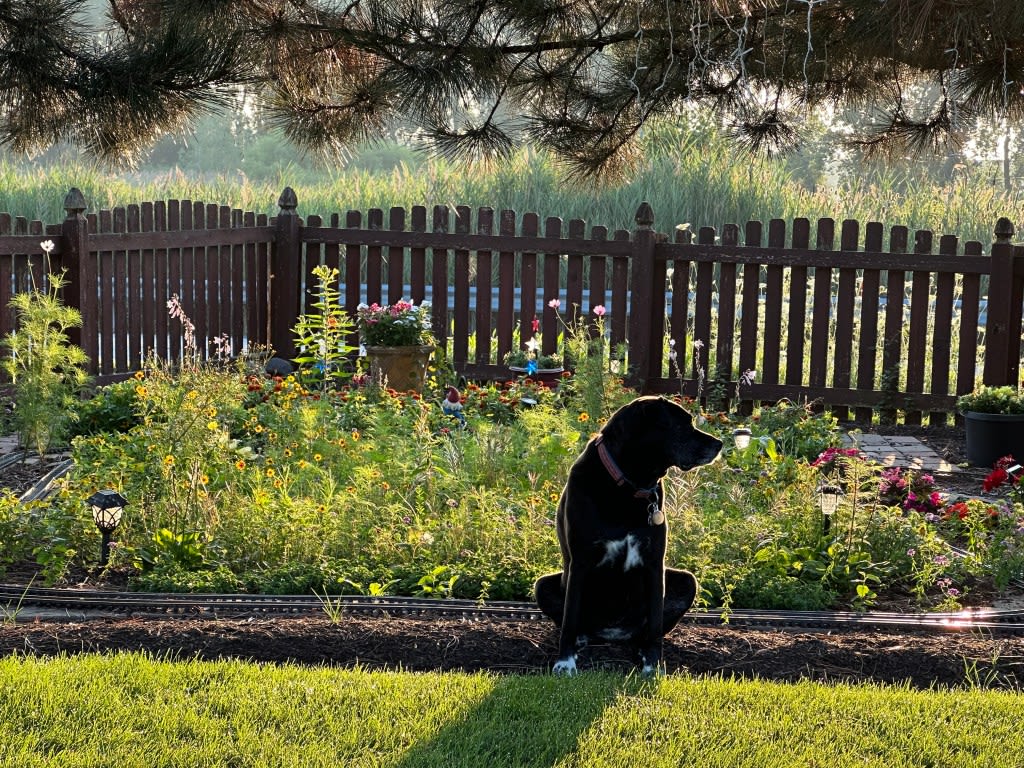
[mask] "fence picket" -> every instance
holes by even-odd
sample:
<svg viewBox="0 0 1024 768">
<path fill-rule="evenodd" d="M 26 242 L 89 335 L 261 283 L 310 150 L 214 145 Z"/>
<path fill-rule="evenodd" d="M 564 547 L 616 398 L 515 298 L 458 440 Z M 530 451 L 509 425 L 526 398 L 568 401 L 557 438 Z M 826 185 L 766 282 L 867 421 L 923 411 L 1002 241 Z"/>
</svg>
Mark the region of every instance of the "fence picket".
<svg viewBox="0 0 1024 768">
<path fill-rule="evenodd" d="M 874 391 L 876 384 L 875 380 L 876 364 L 879 350 L 877 334 L 879 305 L 880 270 L 866 267 L 862 273 L 860 297 L 861 301 L 860 328 L 858 344 L 857 389 L 866 392 Z M 884 232 L 883 226 L 877 222 L 869 222 L 865 228 L 864 252 L 881 252 Z M 869 422 L 872 417 L 872 408 L 862 407 L 855 410 L 855 419 L 859 422 Z"/>
<path fill-rule="evenodd" d="M 475 359 L 476 364 L 486 364 L 490 363 L 491 347 L 491 329 L 492 321 L 491 302 L 479 300 L 476 302 L 475 319 L 476 346 Z M 476 276 L 477 280 L 477 297 L 488 297 L 492 295 L 492 279 L 493 257 L 490 249 L 477 250 Z M 485 207 L 478 210 L 477 229 L 478 233 L 484 235 L 493 235 L 493 208 Z"/>
<path fill-rule="evenodd" d="M 905 271 L 897 269 L 888 269 L 886 273 L 885 291 L 886 303 L 883 345 L 881 390 L 883 394 L 885 406 L 881 410 L 880 417 L 884 423 L 896 423 L 897 412 L 895 399 L 901 387 L 902 351 L 902 343 L 904 323 L 904 295 Z M 890 253 L 905 253 L 908 233 L 907 227 L 895 226 L 890 229 Z"/>
</svg>

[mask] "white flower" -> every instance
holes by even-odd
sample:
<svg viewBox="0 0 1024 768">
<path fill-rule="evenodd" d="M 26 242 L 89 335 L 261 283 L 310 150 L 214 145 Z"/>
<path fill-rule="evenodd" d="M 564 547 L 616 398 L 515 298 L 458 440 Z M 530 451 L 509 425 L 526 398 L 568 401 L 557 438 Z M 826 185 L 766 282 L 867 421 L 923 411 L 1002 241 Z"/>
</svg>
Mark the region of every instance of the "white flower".
<svg viewBox="0 0 1024 768">
<path fill-rule="evenodd" d="M 39 243 L 40 248 L 48 255 L 55 249 L 55 245 L 52 240 L 46 240 Z"/>
</svg>

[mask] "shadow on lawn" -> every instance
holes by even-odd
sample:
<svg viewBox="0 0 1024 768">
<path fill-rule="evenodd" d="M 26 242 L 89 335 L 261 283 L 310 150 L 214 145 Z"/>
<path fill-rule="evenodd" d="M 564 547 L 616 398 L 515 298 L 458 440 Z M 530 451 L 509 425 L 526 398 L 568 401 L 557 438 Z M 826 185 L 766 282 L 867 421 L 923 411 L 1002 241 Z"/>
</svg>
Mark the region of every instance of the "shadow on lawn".
<svg viewBox="0 0 1024 768">
<path fill-rule="evenodd" d="M 415 744 L 396 764 L 397 768 L 452 768 L 493 765 L 512 765 L 524 768 L 544 768 L 555 765 L 576 749 L 580 739 L 621 694 L 637 695 L 658 689 L 656 683 L 614 673 L 587 673 L 571 679 L 551 676 L 517 675 L 498 678 L 491 692 L 461 717 L 445 726 L 430 740 Z"/>
</svg>

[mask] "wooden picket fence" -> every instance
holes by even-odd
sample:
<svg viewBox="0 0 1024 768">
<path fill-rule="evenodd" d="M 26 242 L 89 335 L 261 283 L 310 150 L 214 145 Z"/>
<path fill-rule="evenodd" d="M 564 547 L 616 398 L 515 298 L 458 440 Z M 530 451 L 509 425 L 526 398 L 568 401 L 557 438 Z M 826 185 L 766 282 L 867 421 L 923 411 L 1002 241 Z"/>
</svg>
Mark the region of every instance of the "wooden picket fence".
<svg viewBox="0 0 1024 768">
<path fill-rule="evenodd" d="M 457 372 L 471 381 L 508 378 L 503 355 L 532 336 L 531 323 L 538 319 L 544 353 L 556 352 L 566 323 L 596 323 L 595 306 L 606 308 L 602 322 L 613 360 L 632 384 L 647 392 L 676 392 L 724 406 L 731 402 L 817 401 L 844 419 L 902 418 L 910 424 L 948 420 L 957 395 L 983 383 L 1020 383 L 1024 247 L 1012 244 L 1013 224 L 1001 218 L 992 244 L 961 243 L 953 236 L 934 234 L 874 223 L 795 220 L 700 229 L 658 233 L 650 205 L 640 205 L 634 231 L 625 231 L 507 210 L 438 206 L 299 217 L 294 191 L 284 189 L 276 218 L 192 201 L 149 202 L 86 214 L 87 203 L 76 188 L 67 193 L 63 223 L 48 225 L 0 214 L 0 335 L 16 329 L 8 304 L 13 293 L 43 285 L 47 273 L 66 269 L 65 302 L 83 312 L 83 327 L 73 336 L 90 358 L 90 371 L 103 383 L 139 371 L 150 351 L 167 360 L 181 359 L 184 333 L 166 309 L 173 296 L 194 325 L 201 354 L 208 354 L 207 341 L 219 336 L 236 351 L 262 344 L 284 358 L 296 355 L 291 327 L 306 307 L 318 263 L 338 268 L 343 306 L 353 313 L 360 302 L 431 301 L 433 331 Z M 54 245 L 47 265 L 39 243 L 48 238 Z"/>
</svg>

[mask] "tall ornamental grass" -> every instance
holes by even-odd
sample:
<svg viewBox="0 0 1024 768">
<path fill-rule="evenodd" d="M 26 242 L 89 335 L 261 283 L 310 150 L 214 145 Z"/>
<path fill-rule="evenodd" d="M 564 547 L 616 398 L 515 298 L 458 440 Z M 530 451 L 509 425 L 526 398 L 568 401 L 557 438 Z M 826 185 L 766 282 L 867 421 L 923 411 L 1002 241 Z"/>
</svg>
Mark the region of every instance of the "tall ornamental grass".
<svg viewBox="0 0 1024 768">
<path fill-rule="evenodd" d="M 596 185 L 565 183 L 563 169 L 552 156 L 527 146 L 506 161 L 472 169 L 440 160 L 378 172 L 340 167 L 324 171 L 312 184 L 305 173 L 289 178 L 287 169 L 270 178 L 253 179 L 242 174 L 214 176 L 187 175 L 178 170 L 113 176 L 105 169 L 84 163 L 37 168 L 0 164 L 0 211 L 53 223 L 64 219 L 61 203 L 70 186 L 82 189 L 91 211 L 150 200 L 183 199 L 219 204 L 274 215 L 282 188 L 292 186 L 297 192 L 300 215 L 341 213 L 379 208 L 445 205 L 487 206 L 585 221 L 615 229 L 631 229 L 639 202 L 650 201 L 661 232 L 686 223 L 695 228 L 759 220 L 827 217 L 898 224 L 989 244 L 995 222 L 1001 215 L 1014 219 L 1022 204 L 1020 191 L 1002 192 L 980 174 L 963 169 L 938 186 L 912 172 L 865 169 L 806 186 L 784 162 L 747 156 L 714 128 L 685 121 L 650 125 L 644 135 L 641 161 L 632 175 Z"/>
</svg>

